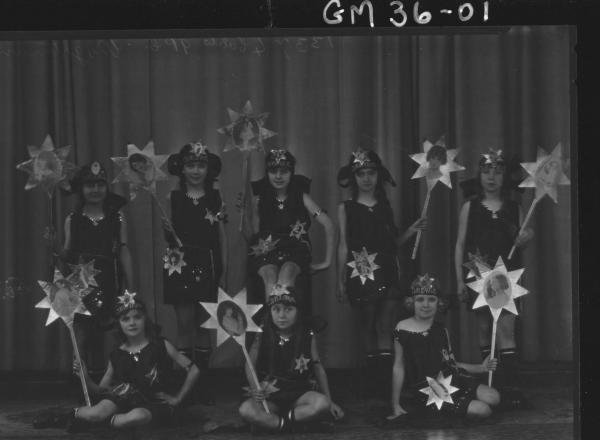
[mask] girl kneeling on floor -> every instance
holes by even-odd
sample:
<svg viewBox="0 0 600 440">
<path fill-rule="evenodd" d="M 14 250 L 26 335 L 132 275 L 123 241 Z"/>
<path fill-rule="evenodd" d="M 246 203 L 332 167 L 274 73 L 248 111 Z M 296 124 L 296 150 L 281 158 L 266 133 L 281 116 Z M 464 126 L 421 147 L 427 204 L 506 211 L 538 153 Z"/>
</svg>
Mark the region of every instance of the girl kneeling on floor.
<svg viewBox="0 0 600 440">
<path fill-rule="evenodd" d="M 293 292 L 293 288 L 276 285 L 267 301 L 269 312 L 265 319 L 264 332 L 258 334 L 250 350 L 250 357 L 257 370 L 261 383 L 260 389 L 255 387 L 250 370 L 246 365 L 246 373 L 250 387 L 252 397 L 243 402 L 239 409 L 240 416 L 252 425 L 274 431 L 294 431 L 296 424 L 325 418 L 329 413 L 336 419 L 343 417 L 343 412 L 339 406 L 332 401 L 325 369 L 321 364 L 313 331 L 305 326 Z M 314 390 L 310 379 L 314 373 L 319 391 Z M 265 401 L 270 413 L 266 412 L 263 406 Z"/>
<path fill-rule="evenodd" d="M 469 364 L 456 361 L 453 355 L 448 330 L 439 322 L 435 320 L 436 312 L 445 306 L 438 282 L 426 274 L 418 277 L 411 285 L 411 297 L 407 298 L 407 305 L 414 308 L 414 315 L 398 323 L 393 333 L 395 356 L 392 380 L 392 414 L 387 420 L 392 420 L 408 412 L 401 406 L 401 390 L 411 395 L 415 412 L 438 411 L 446 415 L 467 416 L 484 418 L 491 415 L 491 408 L 499 403 L 499 393 L 493 388 L 479 384 L 478 379 L 471 375 L 495 370 L 498 361 L 489 356 L 480 364 Z"/>
</svg>

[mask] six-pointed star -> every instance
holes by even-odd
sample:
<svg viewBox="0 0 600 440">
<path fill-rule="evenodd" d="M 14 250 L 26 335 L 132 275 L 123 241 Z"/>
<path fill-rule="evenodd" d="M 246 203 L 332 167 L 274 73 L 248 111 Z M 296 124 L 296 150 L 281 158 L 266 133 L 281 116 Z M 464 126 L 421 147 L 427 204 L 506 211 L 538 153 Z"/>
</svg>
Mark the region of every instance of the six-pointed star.
<svg viewBox="0 0 600 440">
<path fill-rule="evenodd" d="M 562 157 L 562 144 L 559 142 L 550 155 L 543 149 L 538 147 L 536 162 L 529 162 L 521 163 L 521 166 L 527 171 L 528 175 L 526 179 L 518 187 L 535 187 L 535 198 L 538 199 L 547 194 L 557 204 L 557 185 L 569 185 L 570 181 L 564 173 Z"/>
</svg>

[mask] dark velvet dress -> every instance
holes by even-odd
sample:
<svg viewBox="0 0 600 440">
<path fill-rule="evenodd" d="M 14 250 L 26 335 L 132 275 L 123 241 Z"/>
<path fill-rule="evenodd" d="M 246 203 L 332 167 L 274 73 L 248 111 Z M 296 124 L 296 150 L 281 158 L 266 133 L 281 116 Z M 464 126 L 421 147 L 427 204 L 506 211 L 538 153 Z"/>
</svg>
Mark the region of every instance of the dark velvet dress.
<svg viewBox="0 0 600 440">
<path fill-rule="evenodd" d="M 272 360 L 269 359 L 269 351 L 263 335 L 257 361 L 257 373 L 259 380 L 271 382 L 279 390 L 267 396 L 267 400 L 272 401 L 282 410 L 290 409 L 299 397 L 314 388 L 312 379 L 313 375 L 313 362 L 311 358 L 311 342 L 314 334 L 312 330 L 306 330 L 299 348 L 294 335 L 288 342 L 275 343 L 272 353 Z"/>
<path fill-rule="evenodd" d="M 172 407 L 156 398 L 155 393 L 164 392 L 171 395 L 176 394 L 178 386 L 173 369 L 173 362 L 167 353 L 164 339 L 160 338 L 150 342 L 137 353 L 131 353 L 121 348 L 114 349 L 109 356 L 113 369 L 113 378 L 111 383 L 116 384 L 109 393 L 103 394 L 101 398 L 113 401 L 118 407 L 120 412 L 126 412 L 134 408 L 147 408 L 152 414 L 154 419 L 162 419 L 171 415 L 173 411 Z"/>
<path fill-rule="evenodd" d="M 195 202 L 180 190 L 171 191 L 171 202 L 172 224 L 183 246 L 179 251 L 183 252 L 183 261 L 178 270 L 169 269 L 170 261 L 167 253 L 163 272 L 164 286 L 164 303 L 169 304 L 192 303 L 199 301 L 216 302 L 218 281 L 223 271 L 219 233 L 220 216 L 217 215 L 222 207 L 221 198 L 217 190 L 210 190 L 202 197 Z M 172 234 L 166 234 L 170 250 L 177 250 L 177 245 Z"/>
<path fill-rule="evenodd" d="M 391 208 L 379 202 L 370 207 L 352 200 L 343 201 L 346 215 L 346 240 L 348 251 L 347 262 L 352 263 L 355 267 L 346 265 L 346 290 L 351 303 L 357 305 L 379 301 L 387 297 L 390 288 L 399 286 L 399 269 L 395 241 L 397 237 L 397 230 L 393 224 Z M 368 276 L 361 277 L 361 260 L 356 261 L 356 254 L 363 252 L 363 247 L 368 255 L 376 254 L 372 263 L 380 267 L 374 270 L 372 274 L 373 279 Z"/>
<path fill-rule="evenodd" d="M 266 177 L 258 181 L 252 182 L 253 194 L 259 197 L 259 231 L 250 243 L 250 256 L 249 267 L 254 272 L 264 265 L 272 264 L 279 267 L 286 261 L 297 263 L 303 272 L 307 270 L 311 261 L 311 245 L 308 233 L 311 224 L 310 215 L 303 202 L 303 193 L 309 193 L 310 187 L 310 180 L 304 176 L 298 175 L 293 175 L 289 187 L 287 198 L 282 202 L 278 202 L 274 192 Z"/>
<path fill-rule="evenodd" d="M 438 411 L 436 404 L 427 405 L 428 395 L 418 390 L 429 387 L 426 377 L 437 378 L 441 371 L 445 377 L 452 375 L 451 385 L 459 389 L 450 395 L 454 403 L 444 402 L 439 411 L 449 414 L 460 415 L 465 415 L 470 401 L 476 399 L 476 390 L 479 384 L 477 379 L 469 374 L 463 369 L 457 366 L 451 348 L 447 331 L 441 323 L 434 322 L 429 330 L 421 333 L 395 329 L 393 333 L 394 339 L 402 345 L 405 371 L 404 388 L 416 404 L 419 410 L 432 411 Z"/>
</svg>

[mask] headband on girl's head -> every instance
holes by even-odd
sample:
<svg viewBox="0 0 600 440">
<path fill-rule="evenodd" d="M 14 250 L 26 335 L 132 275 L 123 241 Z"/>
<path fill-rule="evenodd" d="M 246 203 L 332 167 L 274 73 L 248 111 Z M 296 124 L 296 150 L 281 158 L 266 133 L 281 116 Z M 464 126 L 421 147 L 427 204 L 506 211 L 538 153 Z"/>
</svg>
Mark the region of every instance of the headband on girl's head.
<svg viewBox="0 0 600 440">
<path fill-rule="evenodd" d="M 270 307 L 274 305 L 279 303 L 296 306 L 297 304 L 296 300 L 293 293 L 293 287 L 288 287 L 276 284 L 271 292 L 267 301 L 267 306 Z"/>
<path fill-rule="evenodd" d="M 377 171 L 382 182 L 389 183 L 394 187 L 396 184 L 388 170 L 383 165 L 378 155 L 372 150 L 365 150 L 360 148 L 352 153 L 348 164 L 339 169 L 337 179 L 340 186 L 344 188 L 349 186 L 350 179 L 354 178 L 352 175 L 362 169 L 368 168 L 377 170 Z"/>
<path fill-rule="evenodd" d="M 181 177 L 183 172 L 184 165 L 195 162 L 202 162 L 207 163 L 208 170 L 215 178 L 219 175 L 222 167 L 221 160 L 216 154 L 212 153 L 208 150 L 208 147 L 200 142 L 183 145 L 179 153 L 172 154 L 169 156 L 167 164 L 169 173 L 173 175 Z"/>
<path fill-rule="evenodd" d="M 411 296 L 422 295 L 428 295 L 441 296 L 441 291 L 438 282 L 432 277 L 430 277 L 427 273 L 424 275 L 418 275 L 416 279 L 412 282 L 411 287 Z"/>
<path fill-rule="evenodd" d="M 208 151 L 207 146 L 199 142 L 191 144 L 191 147 L 188 152 L 181 154 L 181 161 L 183 165 L 193 162 L 208 162 Z"/>
<path fill-rule="evenodd" d="M 359 169 L 368 168 L 376 169 L 380 166 L 381 162 L 376 154 L 377 153 L 372 152 L 370 156 L 367 151 L 360 149 L 359 148 L 356 152 L 352 152 L 353 159 L 351 165 L 352 172 L 358 171 Z"/>
<path fill-rule="evenodd" d="M 267 171 L 278 168 L 285 168 L 294 171 L 296 161 L 293 155 L 289 151 L 279 148 L 281 149 L 274 149 L 269 152 L 265 158 Z"/>
<path fill-rule="evenodd" d="M 504 156 L 502 150 L 495 150 L 490 148 L 488 154 L 482 154 L 482 157 L 479 162 L 479 166 L 481 170 L 488 169 L 494 169 L 499 168 L 503 170 L 505 169 L 505 161 Z"/>
<path fill-rule="evenodd" d="M 127 289 L 122 296 L 118 296 L 118 300 L 115 309 L 115 315 L 120 316 L 132 310 L 145 310 L 145 306 L 140 300 L 136 299 L 137 292 L 129 292 Z"/>
<path fill-rule="evenodd" d="M 74 191 L 79 190 L 84 184 L 94 182 L 103 182 L 107 183 L 107 176 L 106 171 L 102 165 L 96 161 L 89 164 L 84 165 L 77 171 L 70 183 Z"/>
</svg>

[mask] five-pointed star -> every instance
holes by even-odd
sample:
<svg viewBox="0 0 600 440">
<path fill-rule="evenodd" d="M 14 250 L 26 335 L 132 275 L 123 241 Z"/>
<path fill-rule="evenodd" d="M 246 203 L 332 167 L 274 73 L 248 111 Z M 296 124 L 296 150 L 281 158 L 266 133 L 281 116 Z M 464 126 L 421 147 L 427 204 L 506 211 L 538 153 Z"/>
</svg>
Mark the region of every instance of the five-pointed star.
<svg viewBox="0 0 600 440">
<path fill-rule="evenodd" d="M 351 278 L 360 277 L 361 284 L 365 284 L 367 278 L 374 281 L 374 272 L 381 267 L 375 263 L 375 259 L 378 253 L 369 254 L 364 246 L 360 252 L 352 251 L 354 261 L 346 263 L 348 266 L 352 268 Z"/>
<path fill-rule="evenodd" d="M 155 194 L 156 192 L 156 181 L 163 180 L 167 180 L 168 176 L 161 170 L 161 166 L 167 161 L 169 155 L 155 155 L 154 141 L 149 141 L 145 147 L 141 150 L 134 144 L 127 144 L 127 157 L 111 157 L 111 159 L 119 169 L 119 173 L 113 181 L 113 183 L 120 182 L 128 182 L 130 185 L 130 190 L 131 198 L 134 198 L 138 189 L 143 189 Z M 129 160 L 133 154 L 141 155 L 139 164 L 134 165 L 138 169 L 133 169 Z"/>
<path fill-rule="evenodd" d="M 436 379 L 427 376 L 426 379 L 429 385 L 429 386 L 418 390 L 421 392 L 428 395 L 428 400 L 426 405 L 435 404 L 438 410 L 441 408 L 444 402 L 450 403 L 454 403 L 452 399 L 451 394 L 459 390 L 459 389 L 451 385 L 452 375 L 445 377 L 441 371 L 440 371 Z"/>
<path fill-rule="evenodd" d="M 438 181 L 440 181 L 451 189 L 452 187 L 450 177 L 450 173 L 466 169 L 464 167 L 456 163 L 454 159 L 457 155 L 459 151 L 458 149 L 446 149 L 444 140 L 442 138 L 434 144 L 427 140 L 423 144 L 423 148 L 424 152 L 410 155 L 411 159 L 418 163 L 419 167 L 411 178 L 414 179 L 425 177 L 429 191 L 433 188 Z M 427 160 L 427 153 L 434 145 L 443 146 L 446 150 L 446 155 L 447 159 L 445 164 L 441 164 L 439 167 L 431 167 L 430 164 Z"/>
<path fill-rule="evenodd" d="M 94 267 L 95 260 L 91 259 L 88 263 L 81 262 L 78 264 L 68 264 L 72 271 L 70 275 L 67 278 L 75 285 L 83 289 L 91 286 L 98 287 L 98 285 L 94 276 L 102 272 Z"/>
<path fill-rule="evenodd" d="M 504 309 L 518 316 L 518 312 L 514 300 L 515 299 L 528 293 L 529 292 L 517 283 L 525 269 L 521 268 L 513 271 L 508 271 L 501 257 L 499 257 L 494 268 L 483 268 L 480 278 L 466 285 L 479 294 L 473 305 L 473 309 L 488 305 L 494 317 L 498 318 L 503 308 Z M 499 280 L 509 284 L 506 286 L 498 286 Z M 492 296 L 488 291 L 488 290 L 492 290 Z"/>
<path fill-rule="evenodd" d="M 557 203 L 557 185 L 569 185 L 570 181 L 564 172 L 562 156 L 562 144 L 558 143 L 550 155 L 543 149 L 538 147 L 536 162 L 531 162 L 521 163 L 521 166 L 527 171 L 528 175 L 526 179 L 518 187 L 535 187 L 535 198 L 538 199 L 547 194 Z"/>
<path fill-rule="evenodd" d="M 295 224 L 291 227 L 290 237 L 294 237 L 299 240 L 307 233 L 305 229 L 306 223 L 307 222 L 300 222 L 300 220 L 297 220 Z"/>
<path fill-rule="evenodd" d="M 302 354 L 297 358 L 295 360 L 295 365 L 294 370 L 298 371 L 300 374 L 308 370 L 308 366 L 310 361 L 310 357 L 309 359 L 305 358 L 303 354 Z"/>
<path fill-rule="evenodd" d="M 212 225 L 220 220 L 219 215 L 215 215 L 207 209 L 206 215 L 205 215 L 204 219 L 208 220 L 211 224 Z"/>
<path fill-rule="evenodd" d="M 255 323 L 251 317 L 261 309 L 263 304 L 247 304 L 247 293 L 245 288 L 232 297 L 227 294 L 224 290 L 219 287 L 218 294 L 217 303 L 199 302 L 211 316 L 200 326 L 204 328 L 217 330 L 217 347 L 231 337 L 240 345 L 245 343 L 245 336 L 246 332 L 263 332 Z M 232 336 L 223 329 L 218 319 L 217 312 L 220 305 L 225 301 L 232 302 L 239 307 L 246 317 L 247 327 L 244 333 L 238 336 Z"/>
<path fill-rule="evenodd" d="M 228 151 L 238 147 L 241 151 L 258 150 L 263 150 L 262 141 L 275 135 L 276 133 L 264 127 L 265 121 L 268 117 L 270 113 L 265 113 L 255 114 L 251 102 L 247 101 L 243 108 L 241 113 L 229 108 L 227 108 L 231 123 L 226 126 L 222 127 L 217 130 L 219 133 L 227 135 L 227 140 L 224 151 Z M 233 136 L 233 131 L 237 128 L 241 128 L 240 137 L 241 142 L 236 142 Z M 251 128 L 255 124 L 259 131 L 257 132 Z"/>
<path fill-rule="evenodd" d="M 188 264 L 183 260 L 184 252 L 177 248 L 172 249 L 168 248 L 164 256 L 163 255 L 164 269 L 168 269 L 168 275 L 171 276 L 175 272 L 182 273 L 182 268 Z"/>
<path fill-rule="evenodd" d="M 273 240 L 271 234 L 265 239 L 259 238 L 258 244 L 251 246 L 252 252 L 251 250 L 251 255 L 259 256 L 271 252 L 276 246 L 279 240 Z"/>
<path fill-rule="evenodd" d="M 75 313 L 90 315 L 90 313 L 85 307 L 82 301 L 82 295 L 68 279 L 64 278 L 59 270 L 55 269 L 53 282 L 42 281 L 38 281 L 40 287 L 44 290 L 46 297 L 36 304 L 35 308 L 43 308 L 50 309 L 46 323 L 48 325 L 58 318 L 62 318 L 67 325 L 71 325 L 73 321 Z"/>
<path fill-rule="evenodd" d="M 61 184 L 65 189 L 69 189 L 68 177 L 71 172 L 75 170 L 75 165 L 65 160 L 70 153 L 71 146 L 66 146 L 55 149 L 52 139 L 48 134 L 40 147 L 34 146 L 28 146 L 28 151 L 30 159 L 16 165 L 16 169 L 26 172 L 29 176 L 24 189 L 28 190 L 40 186 L 51 196 L 54 189 L 57 184 Z"/>
</svg>

